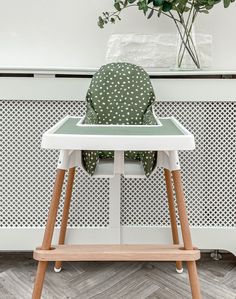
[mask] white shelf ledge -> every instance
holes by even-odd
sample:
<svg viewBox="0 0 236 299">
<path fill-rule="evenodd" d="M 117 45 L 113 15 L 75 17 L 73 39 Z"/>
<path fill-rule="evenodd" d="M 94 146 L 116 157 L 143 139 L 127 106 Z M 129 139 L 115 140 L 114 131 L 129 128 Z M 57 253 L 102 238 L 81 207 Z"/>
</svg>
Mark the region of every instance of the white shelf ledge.
<svg viewBox="0 0 236 299">
<path fill-rule="evenodd" d="M 0 74 L 45 74 L 57 75 L 55 74 L 64 75 L 77 75 L 92 76 L 99 68 L 80 68 L 76 67 L 72 68 L 61 67 L 55 68 L 45 67 L 41 67 L 33 66 L 30 68 L 22 66 L 23 67 L 0 67 Z M 236 70 L 216 70 L 212 69 L 200 70 L 173 70 L 165 69 L 147 68 L 146 70 L 150 76 L 167 76 L 165 77 L 174 76 L 212 76 L 223 75 L 221 76 L 228 75 L 236 75 Z"/>
</svg>

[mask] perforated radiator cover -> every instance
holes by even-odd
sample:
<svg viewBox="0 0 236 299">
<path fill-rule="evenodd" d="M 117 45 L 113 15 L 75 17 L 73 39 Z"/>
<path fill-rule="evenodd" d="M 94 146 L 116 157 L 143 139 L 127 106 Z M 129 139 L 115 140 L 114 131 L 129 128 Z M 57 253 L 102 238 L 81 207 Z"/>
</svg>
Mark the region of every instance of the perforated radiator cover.
<svg viewBox="0 0 236 299">
<path fill-rule="evenodd" d="M 81 115 L 85 113 L 85 103 L 81 101 L 8 101 L 1 100 L 0 106 L 0 227 L 19 228 L 43 227 L 46 221 L 46 217 L 53 185 L 58 156 L 58 152 L 41 149 L 41 134 L 67 114 L 74 115 Z M 180 158 L 190 223 L 192 226 L 211 227 L 236 227 L 236 203 L 234 189 L 236 185 L 235 167 L 236 163 L 236 102 L 158 102 L 155 107 L 157 116 L 174 116 L 182 122 L 196 137 L 196 151 L 180 153 Z M 169 221 L 163 173 L 161 169 L 150 179 L 121 179 L 121 224 L 131 226 L 164 226 L 169 225 Z M 78 170 L 76 178 L 69 223 L 70 227 L 105 227 L 109 225 L 109 179 L 91 179 Z"/>
</svg>

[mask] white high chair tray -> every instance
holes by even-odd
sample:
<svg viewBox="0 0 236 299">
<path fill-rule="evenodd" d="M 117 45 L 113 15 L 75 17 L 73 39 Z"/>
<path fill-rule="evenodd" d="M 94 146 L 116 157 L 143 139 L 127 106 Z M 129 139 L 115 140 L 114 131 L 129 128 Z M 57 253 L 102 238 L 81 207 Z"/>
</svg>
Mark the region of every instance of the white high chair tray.
<svg viewBox="0 0 236 299">
<path fill-rule="evenodd" d="M 173 117 L 159 118 L 156 125 L 86 125 L 82 123 L 83 117 L 78 117 L 66 116 L 53 127 L 43 134 L 42 143 L 42 147 L 49 149 L 72 150 L 114 150 L 118 151 L 137 150 L 143 151 L 148 150 L 191 150 L 195 148 L 194 136 L 186 129 Z"/>
</svg>

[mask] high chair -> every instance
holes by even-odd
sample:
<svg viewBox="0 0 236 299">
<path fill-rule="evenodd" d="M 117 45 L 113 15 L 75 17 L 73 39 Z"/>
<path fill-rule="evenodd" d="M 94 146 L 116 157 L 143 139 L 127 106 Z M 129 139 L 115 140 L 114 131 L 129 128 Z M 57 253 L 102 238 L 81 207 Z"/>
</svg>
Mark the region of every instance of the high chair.
<svg viewBox="0 0 236 299">
<path fill-rule="evenodd" d="M 87 109 L 85 117 L 75 117 L 67 116 L 53 127 L 43 134 L 42 147 L 50 149 L 60 149 L 60 154 L 57 169 L 57 174 L 42 245 L 34 251 L 34 259 L 38 261 L 38 266 L 32 299 L 36 299 L 41 297 L 44 278 L 48 262 L 55 261 L 55 272 L 60 272 L 63 261 L 175 261 L 177 273 L 183 273 L 182 260 L 187 262 L 190 283 L 193 299 L 201 299 L 201 294 L 196 265 L 196 260 L 200 259 L 200 251 L 192 245 L 181 177 L 178 150 L 193 150 L 195 146 L 193 135 L 189 132 L 173 117 L 157 118 L 153 113 L 152 106 L 155 99 L 153 89 L 148 74 L 140 67 L 126 63 L 114 63 L 102 67 L 93 77 L 87 96 Z M 169 245 L 147 244 L 128 244 L 70 245 L 64 245 L 76 166 L 81 167 L 87 174 L 93 177 L 112 177 L 122 175 L 126 177 L 148 177 L 154 173 L 157 167 L 162 167 L 164 170 L 173 243 Z M 51 245 L 65 173 L 68 169 L 68 177 L 59 240 L 59 245 Z M 183 245 L 180 245 L 176 218 L 175 203 L 175 195 L 177 205 L 183 241 Z"/>
</svg>

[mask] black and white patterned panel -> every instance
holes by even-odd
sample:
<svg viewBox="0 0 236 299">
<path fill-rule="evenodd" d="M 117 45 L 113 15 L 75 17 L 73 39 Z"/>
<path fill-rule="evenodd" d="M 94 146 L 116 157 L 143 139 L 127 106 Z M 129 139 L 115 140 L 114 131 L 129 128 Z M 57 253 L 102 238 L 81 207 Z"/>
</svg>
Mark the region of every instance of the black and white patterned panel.
<svg viewBox="0 0 236 299">
<path fill-rule="evenodd" d="M 74 115 L 83 115 L 85 112 L 85 103 L 80 101 L 67 102 L 55 101 L 0 101 L 2 115 L 0 119 L 1 123 L 0 127 L 1 133 L 0 160 L 0 227 L 42 227 L 45 225 L 47 212 L 54 182 L 58 157 L 58 151 L 45 150 L 41 149 L 41 138 L 43 133 L 67 114 Z M 109 222 L 109 179 L 91 179 L 83 174 L 78 169 L 70 214 L 70 226 L 74 227 L 79 226 L 88 226 L 95 227 L 108 226 Z M 62 211 L 60 208 L 60 216 Z"/>
<path fill-rule="evenodd" d="M 85 113 L 85 103 L 80 101 L 7 101 L 1 100 L 0 106 L 0 227 L 41 227 L 45 225 L 47 211 L 53 186 L 58 156 L 58 151 L 41 150 L 40 146 L 42 133 L 49 128 L 65 115 L 80 115 Z M 158 116 L 174 115 L 196 136 L 196 151 L 180 153 L 182 171 L 191 226 L 205 226 L 236 227 L 236 203 L 234 189 L 236 182 L 235 170 L 236 160 L 235 148 L 236 132 L 236 102 L 161 102 L 156 104 L 155 110 Z M 163 173 L 160 169 L 154 176 L 148 179 L 122 179 L 121 218 L 121 225 L 156 226 L 167 226 L 169 222 Z M 92 179 L 78 171 L 70 218 L 70 227 L 101 227 L 109 225 L 109 179 Z"/>
<path fill-rule="evenodd" d="M 236 102 L 158 102 L 154 110 L 158 116 L 174 116 L 187 128 L 195 135 L 196 145 L 196 151 L 180 152 L 180 160 L 187 203 L 190 223 L 192 226 L 205 227 L 236 227 L 236 204 L 235 195 L 236 177 L 235 173 L 236 157 Z M 143 180 L 125 179 L 122 180 L 122 213 L 122 225 L 155 226 L 169 225 L 169 221 L 164 181 L 163 177 L 163 173 L 160 169 L 152 178 Z"/>
</svg>

